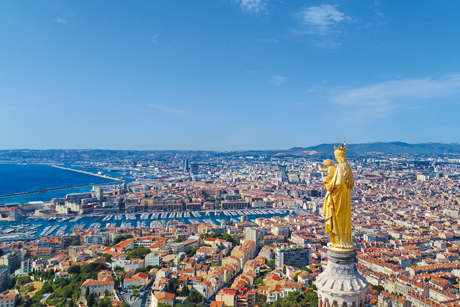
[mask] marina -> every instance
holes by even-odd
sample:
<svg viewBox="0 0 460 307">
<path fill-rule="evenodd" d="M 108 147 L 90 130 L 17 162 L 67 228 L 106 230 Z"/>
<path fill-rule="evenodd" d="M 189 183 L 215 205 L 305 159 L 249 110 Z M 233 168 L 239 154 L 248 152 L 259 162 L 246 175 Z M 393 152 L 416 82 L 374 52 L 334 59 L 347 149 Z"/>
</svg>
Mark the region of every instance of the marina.
<svg viewBox="0 0 460 307">
<path fill-rule="evenodd" d="M 248 221 L 254 222 L 256 218 L 260 217 L 269 218 L 273 216 L 278 216 L 283 217 L 292 213 L 291 211 L 283 209 L 271 209 L 214 210 L 216 211 L 185 211 L 163 212 L 121 213 L 116 214 L 100 215 L 92 214 L 76 216 L 29 217 L 25 220 L 21 222 L 4 222 L 0 223 L 0 240 L 4 241 L 24 239 L 32 239 L 39 236 L 60 236 L 71 233 L 73 229 L 89 229 L 95 231 L 105 227 L 117 227 L 126 228 L 135 227 L 139 228 L 152 227 L 158 227 L 166 225 L 169 221 L 176 220 L 184 224 L 205 223 L 211 225 L 221 225 L 231 223 L 239 222 L 241 216 L 246 216 Z"/>
</svg>

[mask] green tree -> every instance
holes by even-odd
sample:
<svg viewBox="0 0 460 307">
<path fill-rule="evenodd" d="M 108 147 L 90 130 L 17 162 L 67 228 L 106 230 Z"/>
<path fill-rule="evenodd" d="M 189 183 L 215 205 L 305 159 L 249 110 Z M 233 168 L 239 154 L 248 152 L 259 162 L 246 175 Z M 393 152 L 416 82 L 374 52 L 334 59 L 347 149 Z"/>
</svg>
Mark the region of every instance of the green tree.
<svg viewBox="0 0 460 307">
<path fill-rule="evenodd" d="M 193 246 L 190 246 L 189 248 L 189 252 L 187 254 L 188 257 L 192 257 L 196 254 L 197 248 Z"/>
<path fill-rule="evenodd" d="M 282 269 L 283 275 L 286 275 L 287 271 L 286 266 L 283 266 L 283 271 Z"/>
<path fill-rule="evenodd" d="M 128 255 L 128 259 L 138 258 L 142 259 L 146 258 L 144 257 L 151 252 L 149 248 L 143 247 L 145 246 L 140 245 L 140 246 L 130 253 Z"/>
<path fill-rule="evenodd" d="M 203 302 L 204 298 L 202 294 L 196 290 L 194 289 L 191 291 L 190 292 L 188 298 L 189 298 L 189 302 L 197 304 Z"/>
<path fill-rule="evenodd" d="M 90 291 L 89 287 L 86 287 L 85 298 L 87 301 L 90 293 Z"/>
<path fill-rule="evenodd" d="M 71 242 L 71 246 L 79 246 L 80 244 L 80 242 L 76 240 L 75 240 Z"/>
<path fill-rule="evenodd" d="M 102 256 L 106 258 L 106 260 L 108 263 L 112 263 L 113 262 L 112 257 L 113 256 L 107 253 L 104 253 Z"/>
<path fill-rule="evenodd" d="M 117 265 L 118 266 L 115 266 L 113 270 L 116 272 L 120 271 L 123 272 L 125 271 L 124 268 Z"/>
<path fill-rule="evenodd" d="M 183 285 L 181 290 L 179 294 L 179 295 L 183 297 L 187 297 L 190 293 L 190 291 L 187 285 Z"/>
<path fill-rule="evenodd" d="M 305 267 L 303 267 L 299 270 L 302 270 L 307 272 L 311 274 L 312 273 L 313 273 L 311 269 L 307 267 L 303 266 Z"/>
<path fill-rule="evenodd" d="M 298 303 L 302 301 L 302 296 L 300 292 L 298 291 L 292 291 L 291 293 L 290 291 L 287 297 L 287 301 L 293 303 L 297 302 Z"/>
<path fill-rule="evenodd" d="M 97 305 L 97 307 L 111 307 L 111 302 L 109 298 L 107 297 L 109 296 L 105 296 L 104 299 L 100 300 Z"/>
<path fill-rule="evenodd" d="M 120 306 L 123 307 L 130 307 L 129 304 L 125 303 L 127 302 L 122 302 L 124 303 Z"/>
<path fill-rule="evenodd" d="M 374 290 L 375 290 L 380 293 L 384 290 L 384 287 L 381 285 L 373 285 Z"/>
<path fill-rule="evenodd" d="M 80 274 L 81 272 L 81 266 L 79 265 L 73 265 L 68 268 L 67 272 L 73 274 Z"/>
<path fill-rule="evenodd" d="M 95 301 L 95 297 L 94 293 L 90 293 L 88 296 L 87 301 L 87 305 L 88 307 L 92 307 L 94 305 Z"/>
</svg>

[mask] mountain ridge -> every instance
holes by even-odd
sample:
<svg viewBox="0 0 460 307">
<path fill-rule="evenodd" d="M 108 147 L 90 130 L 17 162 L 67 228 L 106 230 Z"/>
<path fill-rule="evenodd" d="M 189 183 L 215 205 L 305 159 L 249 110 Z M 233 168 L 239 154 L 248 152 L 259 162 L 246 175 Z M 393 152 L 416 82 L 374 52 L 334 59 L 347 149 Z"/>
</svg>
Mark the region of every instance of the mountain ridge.
<svg viewBox="0 0 460 307">
<path fill-rule="evenodd" d="M 347 144 L 347 151 L 358 153 L 368 153 L 377 152 L 391 154 L 400 154 L 404 153 L 411 154 L 460 154 L 460 144 L 456 143 L 435 143 L 431 142 L 425 143 L 417 143 L 413 144 L 397 141 L 392 142 L 375 142 L 367 143 Z M 334 144 L 323 143 L 315 146 L 305 147 L 295 147 L 288 150 L 293 152 L 304 151 L 329 152 L 333 149 Z M 340 145 L 339 143 L 334 145 Z"/>
</svg>

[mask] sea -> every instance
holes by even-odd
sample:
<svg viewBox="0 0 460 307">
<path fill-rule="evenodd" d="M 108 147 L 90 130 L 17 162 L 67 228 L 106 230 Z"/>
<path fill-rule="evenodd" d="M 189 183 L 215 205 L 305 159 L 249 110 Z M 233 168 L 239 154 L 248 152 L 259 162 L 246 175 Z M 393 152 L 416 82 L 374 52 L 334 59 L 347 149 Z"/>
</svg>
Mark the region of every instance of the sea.
<svg viewBox="0 0 460 307">
<path fill-rule="evenodd" d="M 25 165 L 9 164 L 0 164 L 0 195 L 8 195 L 16 193 L 34 191 L 45 189 L 57 188 L 88 184 L 96 184 L 107 181 L 109 179 L 57 168 L 46 165 L 37 165 L 29 164 Z M 104 217 L 98 216 L 85 216 L 80 220 L 73 222 L 69 220 L 62 222 L 60 217 L 57 221 L 40 219 L 38 220 L 24 220 L 20 222 L 10 222 L 4 221 L 0 222 L 0 228 L 6 229 L 11 226 L 24 224 L 29 226 L 37 225 L 38 229 L 34 236 L 40 236 L 47 226 L 60 226 L 48 235 L 55 235 L 61 226 L 67 225 L 67 228 L 64 233 L 68 234 L 72 228 L 83 225 L 82 229 L 87 229 L 96 223 L 99 223 L 101 228 L 108 227 L 107 223 L 114 223 L 119 228 L 123 222 L 131 223 L 131 227 L 139 227 L 138 223 L 145 222 L 145 227 L 150 227 L 150 223 L 155 220 L 165 224 L 171 220 L 176 220 L 185 224 L 191 224 L 193 219 L 202 222 L 211 222 L 220 226 L 220 220 L 240 220 L 240 215 L 228 216 L 222 213 L 217 213 L 211 212 L 207 217 L 205 212 L 201 212 L 201 217 L 195 217 L 192 215 L 188 218 L 169 218 L 169 213 L 167 218 L 163 219 L 161 218 L 153 219 L 153 214 L 149 214 L 149 218 L 144 220 L 138 212 L 135 220 L 127 220 L 126 215 L 122 214 L 122 220 L 115 220 L 112 218 L 108 221 L 102 221 Z M 0 204 L 17 203 L 27 203 L 37 201 L 49 201 L 53 198 L 59 198 L 64 197 L 68 194 L 75 193 L 87 192 L 91 190 L 93 186 L 85 186 L 87 187 L 72 188 L 48 192 L 24 195 L 6 198 L 0 198 Z M 247 216 L 249 221 L 259 217 L 285 216 L 293 213 L 288 211 L 283 211 L 283 213 L 263 214 L 250 210 L 251 214 Z M 123 175 L 119 173 L 107 173 L 111 178 L 119 178 Z M 97 173 L 97 169 L 84 169 L 86 171 Z M 65 165 L 65 167 L 77 169 L 82 168 Z M 128 178 L 126 181 L 131 181 L 134 179 Z"/>
<path fill-rule="evenodd" d="M 108 179 L 100 177 L 72 171 L 57 168 L 47 165 L 29 164 L 25 165 L 11 164 L 0 164 L 0 195 L 10 195 L 16 193 L 35 191 L 46 189 L 58 188 L 62 188 L 87 184 L 96 184 L 109 181 Z M 93 186 L 85 186 L 87 187 L 73 188 L 18 196 L 6 198 L 0 198 L 0 204 L 11 203 L 26 203 L 34 201 L 49 201 L 53 198 L 65 197 L 66 194 L 86 192 L 91 190 Z M 120 177 L 121 175 L 117 173 L 116 174 L 108 173 L 112 177 Z M 78 169 L 79 168 L 65 165 L 65 167 Z M 96 173 L 95 169 L 87 170 Z"/>
</svg>

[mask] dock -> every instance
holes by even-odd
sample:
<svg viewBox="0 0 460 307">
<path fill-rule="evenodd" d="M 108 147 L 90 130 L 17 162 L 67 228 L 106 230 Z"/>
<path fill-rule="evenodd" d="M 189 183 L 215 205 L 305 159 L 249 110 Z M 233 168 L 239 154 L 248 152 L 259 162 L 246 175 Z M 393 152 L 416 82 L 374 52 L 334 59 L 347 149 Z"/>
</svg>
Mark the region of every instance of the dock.
<svg viewBox="0 0 460 307">
<path fill-rule="evenodd" d="M 95 176 L 112 180 L 116 181 L 120 181 L 120 179 L 118 178 L 113 178 L 106 175 L 102 175 L 89 172 L 85 172 L 87 171 L 73 169 L 60 166 L 53 165 L 52 167 L 53 167 L 65 170 L 77 172 L 89 175 Z"/>
</svg>

